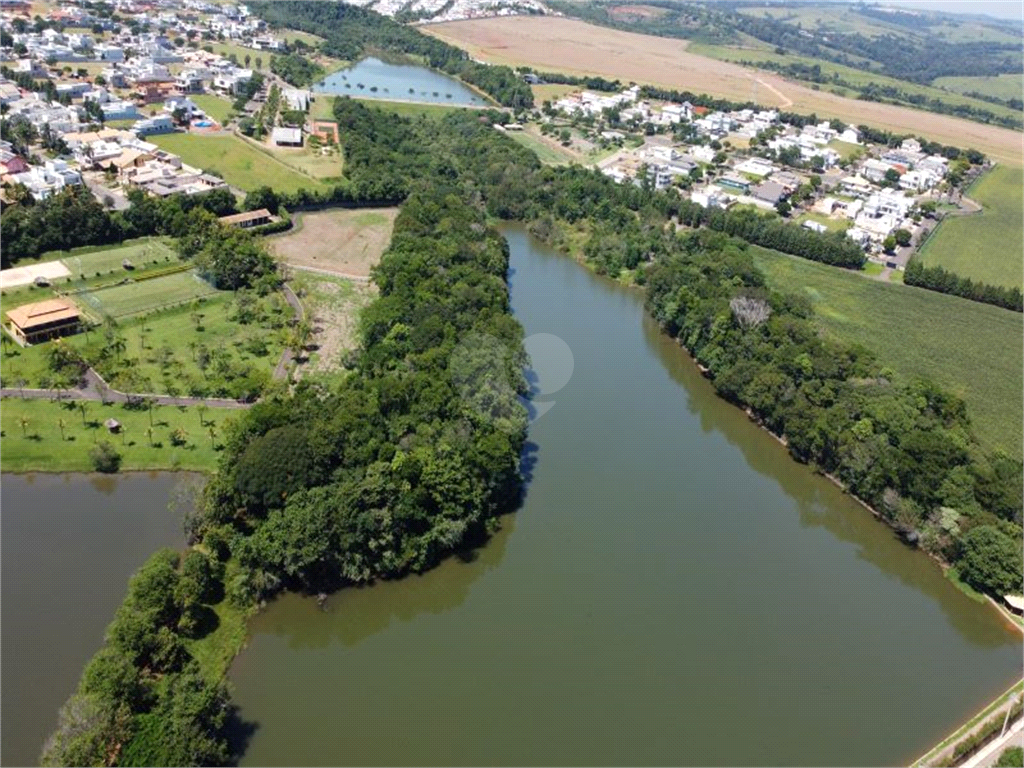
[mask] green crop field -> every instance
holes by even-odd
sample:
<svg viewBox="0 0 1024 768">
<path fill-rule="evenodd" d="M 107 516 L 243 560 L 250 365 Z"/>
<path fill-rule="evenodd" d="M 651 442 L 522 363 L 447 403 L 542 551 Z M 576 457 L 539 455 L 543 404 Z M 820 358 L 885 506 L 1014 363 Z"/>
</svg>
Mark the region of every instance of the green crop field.
<svg viewBox="0 0 1024 768">
<path fill-rule="evenodd" d="M 210 117 L 222 124 L 226 123 L 233 115 L 232 103 L 226 99 L 212 94 L 199 94 L 188 97 Z"/>
<path fill-rule="evenodd" d="M 773 288 L 805 294 L 812 299 L 821 328 L 829 336 L 861 344 L 875 352 L 881 364 L 892 367 L 901 378 L 927 377 L 965 399 L 979 440 L 989 449 L 1000 447 L 1017 456 L 1022 451 L 1022 420 L 1024 416 L 1021 393 L 1024 388 L 1024 317 L 1019 313 L 925 290 L 875 281 L 861 275 L 756 247 L 751 249 Z"/>
<path fill-rule="evenodd" d="M 946 218 L 922 248 L 921 255 L 925 264 L 942 266 L 959 275 L 997 285 L 1024 288 L 1021 245 L 1024 240 L 1024 169 L 998 166 L 976 182 L 966 194 L 983 206 L 982 214 Z"/>
<path fill-rule="evenodd" d="M 945 77 L 934 79 L 932 86 L 960 93 L 975 92 L 1001 99 L 1024 98 L 1024 75 L 1018 74 L 1002 74 L 995 76 L 963 77 Z"/>
<path fill-rule="evenodd" d="M 88 291 L 71 296 L 85 312 L 102 317 L 108 315 L 117 318 L 149 312 L 159 308 L 190 302 L 195 299 L 216 293 L 216 289 L 192 271 L 190 270 L 141 281 Z"/>
<path fill-rule="evenodd" d="M 325 184 L 302 174 L 268 153 L 263 152 L 235 136 L 206 136 L 198 134 L 176 133 L 149 137 L 151 141 L 166 150 L 180 156 L 185 163 L 208 170 L 215 170 L 227 183 L 247 191 L 266 185 L 280 192 L 294 192 L 300 189 L 319 190 L 326 188 Z"/>
</svg>

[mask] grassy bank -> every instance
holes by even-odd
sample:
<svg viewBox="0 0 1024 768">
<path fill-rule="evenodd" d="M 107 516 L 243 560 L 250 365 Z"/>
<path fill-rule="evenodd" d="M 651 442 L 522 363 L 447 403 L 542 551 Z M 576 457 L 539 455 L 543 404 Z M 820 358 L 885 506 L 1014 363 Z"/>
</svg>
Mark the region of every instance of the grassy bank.
<svg viewBox="0 0 1024 768">
<path fill-rule="evenodd" d="M 755 260 L 775 288 L 809 295 L 816 309 L 816 319 L 823 331 L 840 339 L 857 342 L 874 351 L 883 365 L 890 366 L 903 378 L 920 376 L 929 378 L 965 399 L 979 440 L 988 449 L 1000 447 L 1017 456 L 1023 448 L 1021 422 L 1024 417 L 1020 394 L 1024 386 L 1024 355 L 1022 351 L 1024 324 L 1019 313 L 924 290 L 879 282 L 854 273 L 791 257 L 768 249 L 754 248 Z"/>
<path fill-rule="evenodd" d="M 983 211 L 976 215 L 948 218 L 941 223 L 922 249 L 921 254 L 924 263 L 929 266 L 941 266 L 961 276 L 1000 286 L 1024 288 L 1024 276 L 1021 259 L 1021 244 L 1024 238 L 1024 169 L 998 166 L 976 182 L 967 194 L 983 206 Z"/>
<path fill-rule="evenodd" d="M 121 470 L 182 470 L 210 472 L 215 469 L 219 455 L 221 435 L 226 422 L 240 413 L 234 410 L 191 407 L 155 406 L 152 411 L 127 409 L 124 405 L 82 401 L 25 400 L 15 397 L 3 399 L 0 409 L 0 470 L 7 472 L 90 472 L 95 469 L 89 453 L 99 440 L 107 440 L 121 456 Z M 110 434 L 103 422 L 113 417 L 123 425 L 121 434 Z M 184 445 L 173 446 L 171 434 L 180 428 Z"/>
<path fill-rule="evenodd" d="M 236 136 L 176 133 L 150 137 L 161 148 L 180 156 L 185 163 L 208 171 L 213 170 L 229 184 L 245 191 L 250 191 L 262 186 L 270 186 L 278 192 L 294 192 L 300 189 L 321 191 L 329 186 L 292 169 L 284 162 L 251 146 Z"/>
</svg>

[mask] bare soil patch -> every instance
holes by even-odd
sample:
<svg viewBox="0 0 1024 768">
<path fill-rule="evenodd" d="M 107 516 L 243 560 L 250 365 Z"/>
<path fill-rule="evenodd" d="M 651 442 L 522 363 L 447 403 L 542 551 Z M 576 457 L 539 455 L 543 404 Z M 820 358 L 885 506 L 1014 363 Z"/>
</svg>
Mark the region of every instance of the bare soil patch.
<svg viewBox="0 0 1024 768">
<path fill-rule="evenodd" d="M 298 377 L 320 373 L 334 373 L 342 370 L 344 354 L 358 346 L 358 325 L 360 313 L 377 295 L 377 289 L 373 284 L 354 281 L 314 273 L 304 272 L 295 276 L 291 282 L 300 297 L 313 329 L 309 346 L 314 351 L 307 363 L 299 367 L 296 373 Z"/>
<path fill-rule="evenodd" d="M 1011 130 L 904 107 L 854 100 L 787 81 L 779 76 L 686 52 L 687 41 L 639 34 L 606 28 L 567 18 L 519 16 L 478 19 L 421 26 L 421 30 L 468 51 L 475 58 L 499 64 L 522 65 L 583 76 L 594 75 L 631 82 L 651 84 L 741 101 L 756 97 L 758 103 L 792 110 L 898 132 L 918 134 L 948 144 L 979 149 L 998 160 L 1019 166 L 1024 162 L 1023 134 Z"/>
<path fill-rule="evenodd" d="M 366 278 L 388 245 L 398 208 L 366 208 L 362 209 L 336 209 L 298 214 L 295 227 L 286 234 L 268 239 L 268 243 L 274 253 L 285 263 L 293 266 L 314 268 L 347 277 Z"/>
</svg>

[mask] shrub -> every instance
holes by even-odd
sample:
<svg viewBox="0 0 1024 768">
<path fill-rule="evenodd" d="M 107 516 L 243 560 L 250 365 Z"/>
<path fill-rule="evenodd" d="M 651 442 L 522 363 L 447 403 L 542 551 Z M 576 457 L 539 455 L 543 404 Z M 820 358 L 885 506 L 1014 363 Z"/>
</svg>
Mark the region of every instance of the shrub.
<svg viewBox="0 0 1024 768">
<path fill-rule="evenodd" d="M 90 457 L 93 463 L 94 469 L 99 472 L 108 473 L 116 473 L 119 469 L 121 463 L 122 457 L 108 441 L 101 441 L 94 446 L 90 451 Z"/>
</svg>

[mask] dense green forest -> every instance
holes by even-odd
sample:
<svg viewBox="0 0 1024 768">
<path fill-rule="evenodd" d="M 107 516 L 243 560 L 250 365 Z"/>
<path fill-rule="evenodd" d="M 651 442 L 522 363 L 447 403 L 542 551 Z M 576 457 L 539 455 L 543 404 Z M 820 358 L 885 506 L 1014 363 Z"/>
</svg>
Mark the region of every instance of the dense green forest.
<svg viewBox="0 0 1024 768">
<path fill-rule="evenodd" d="M 324 73 L 323 67 L 298 53 L 291 53 L 283 56 L 272 56 L 270 60 L 270 70 L 291 85 L 301 88 L 307 87 L 321 78 Z"/>
<path fill-rule="evenodd" d="M 1024 297 L 1018 287 L 1011 288 L 986 284 L 966 277 L 960 277 L 940 266 L 926 266 L 915 256 L 910 259 L 904 273 L 904 283 L 943 293 L 951 294 L 972 300 L 995 305 L 1018 312 L 1024 311 Z"/>
<path fill-rule="evenodd" d="M 274 27 L 288 27 L 312 33 L 325 39 L 319 46 L 323 53 L 342 60 L 355 61 L 373 53 L 396 54 L 422 58 L 429 66 L 454 76 L 482 90 L 503 106 L 515 108 L 533 107 L 532 89 L 509 67 L 483 65 L 472 61 L 464 51 L 369 10 L 341 3 L 316 3 L 299 0 L 260 1 L 250 4 L 250 9 Z"/>
</svg>

